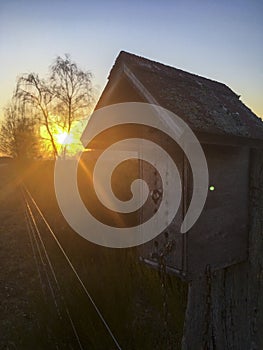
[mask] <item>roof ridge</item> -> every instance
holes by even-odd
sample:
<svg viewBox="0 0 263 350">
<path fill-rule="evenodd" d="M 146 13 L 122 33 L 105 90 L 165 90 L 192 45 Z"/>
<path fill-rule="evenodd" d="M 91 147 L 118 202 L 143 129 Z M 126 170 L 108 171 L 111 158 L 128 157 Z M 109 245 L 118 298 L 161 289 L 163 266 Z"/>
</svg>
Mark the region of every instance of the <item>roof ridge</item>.
<svg viewBox="0 0 263 350">
<path fill-rule="evenodd" d="M 175 67 L 171 65 L 156 61 L 146 57 L 142 56 L 123 50 L 121 50 L 118 55 L 113 66 L 109 76 L 110 78 L 111 73 L 114 69 L 114 68 L 119 61 L 125 61 L 125 58 L 138 60 L 142 60 L 149 63 L 154 64 L 158 66 L 164 67 L 166 69 L 170 69 L 177 72 L 184 74 L 190 77 L 194 77 L 203 81 L 211 82 L 223 87 L 223 88 L 227 90 L 239 98 L 241 96 L 236 93 L 225 83 L 216 80 L 211 78 L 205 77 L 201 75 L 184 70 L 180 68 Z"/>
<path fill-rule="evenodd" d="M 196 130 L 205 132 L 232 135 L 246 137 L 251 137 L 255 139 L 263 139 L 263 122 L 259 117 L 240 100 L 240 96 L 235 93 L 230 87 L 223 83 L 192 73 L 122 50 L 117 57 L 108 77 L 108 81 L 101 98 L 102 101 L 104 95 L 118 83 L 125 73 L 125 65 L 137 77 L 140 82 L 160 104 L 165 108 L 177 114 L 186 121 Z M 103 104 L 97 106 L 101 107 Z"/>
</svg>

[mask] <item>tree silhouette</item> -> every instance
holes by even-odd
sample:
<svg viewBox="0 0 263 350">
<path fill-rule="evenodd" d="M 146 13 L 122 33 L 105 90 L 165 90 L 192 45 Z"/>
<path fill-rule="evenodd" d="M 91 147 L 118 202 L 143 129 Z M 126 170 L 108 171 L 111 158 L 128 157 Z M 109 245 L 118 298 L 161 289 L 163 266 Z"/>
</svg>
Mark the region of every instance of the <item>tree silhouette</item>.
<svg viewBox="0 0 263 350">
<path fill-rule="evenodd" d="M 45 128 L 47 132 L 48 138 L 52 148 L 54 157 L 58 157 L 58 149 L 54 137 L 53 128 L 57 125 L 65 132 L 70 133 L 73 123 L 84 118 L 91 110 L 94 100 L 93 96 L 92 77 L 91 73 L 82 70 L 71 59 L 67 53 L 63 58 L 58 56 L 50 67 L 49 74 L 47 79 L 41 79 L 38 74 L 32 73 L 23 75 L 18 79 L 16 91 L 16 96 L 22 103 L 29 104 L 36 110 L 39 116 L 40 122 Z M 66 152 L 66 144 L 63 150 L 64 155 Z"/>
<path fill-rule="evenodd" d="M 38 157 L 39 153 L 39 144 L 36 129 L 37 120 L 33 117 L 29 110 L 25 111 L 25 106 L 20 106 L 17 100 L 13 98 L 13 101 L 5 108 L 4 115 L 4 120 L 2 123 L 0 130 L 0 151 L 6 155 L 22 160 L 31 158 Z"/>
</svg>

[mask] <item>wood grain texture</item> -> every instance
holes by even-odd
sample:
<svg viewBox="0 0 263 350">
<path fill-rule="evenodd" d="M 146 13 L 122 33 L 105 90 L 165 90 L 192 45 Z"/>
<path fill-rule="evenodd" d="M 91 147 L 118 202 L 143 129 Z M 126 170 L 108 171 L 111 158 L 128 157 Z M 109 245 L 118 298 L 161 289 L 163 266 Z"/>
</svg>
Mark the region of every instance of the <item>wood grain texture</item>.
<svg viewBox="0 0 263 350">
<path fill-rule="evenodd" d="M 182 350 L 203 349 L 213 350 L 217 349 L 232 350 L 238 349 L 243 350 L 258 350 L 263 348 L 263 230 L 263 150 L 251 150 L 250 175 L 249 218 L 249 254 L 248 261 L 211 273 L 209 284 L 206 274 L 200 276 L 191 282 L 189 286 L 188 304 L 187 308 L 182 346 Z"/>
</svg>

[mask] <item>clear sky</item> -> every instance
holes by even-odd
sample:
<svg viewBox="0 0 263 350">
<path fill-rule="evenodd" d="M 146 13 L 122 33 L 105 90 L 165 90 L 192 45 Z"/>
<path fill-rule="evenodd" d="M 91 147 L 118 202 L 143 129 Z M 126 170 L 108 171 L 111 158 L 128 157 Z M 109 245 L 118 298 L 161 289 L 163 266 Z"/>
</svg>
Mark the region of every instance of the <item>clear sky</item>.
<svg viewBox="0 0 263 350">
<path fill-rule="evenodd" d="M 16 77 L 21 73 L 34 72 L 44 75 L 55 56 L 70 53 L 73 60 L 77 62 L 81 68 L 89 70 L 94 74 L 94 84 L 99 86 L 101 92 L 105 84 L 108 73 L 120 50 L 124 50 L 210 78 L 223 82 L 241 96 L 241 100 L 245 103 L 258 115 L 263 117 L 263 1 L 249 0 L 245 1 L 237 0 L 226 1 L 200 0 L 193 1 L 181 0 L 141 0 L 123 1 L 113 0 L 85 0 L 0 0 L 0 108 L 1 110 L 10 98 L 16 82 Z"/>
</svg>

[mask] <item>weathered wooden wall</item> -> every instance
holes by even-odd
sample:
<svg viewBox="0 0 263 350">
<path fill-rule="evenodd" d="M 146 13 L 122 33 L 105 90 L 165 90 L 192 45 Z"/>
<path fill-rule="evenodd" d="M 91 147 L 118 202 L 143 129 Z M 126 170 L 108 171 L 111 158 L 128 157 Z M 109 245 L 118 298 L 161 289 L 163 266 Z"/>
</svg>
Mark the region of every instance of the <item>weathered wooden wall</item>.
<svg viewBox="0 0 263 350">
<path fill-rule="evenodd" d="M 197 278 L 190 283 L 189 288 L 188 303 L 185 322 L 184 335 L 182 342 L 182 350 L 189 350 L 202 349 L 217 350 L 250 350 L 263 349 L 263 150 L 251 150 L 250 175 L 249 241 L 249 253 L 248 261 L 211 273 L 208 268 L 206 274 Z"/>
</svg>

